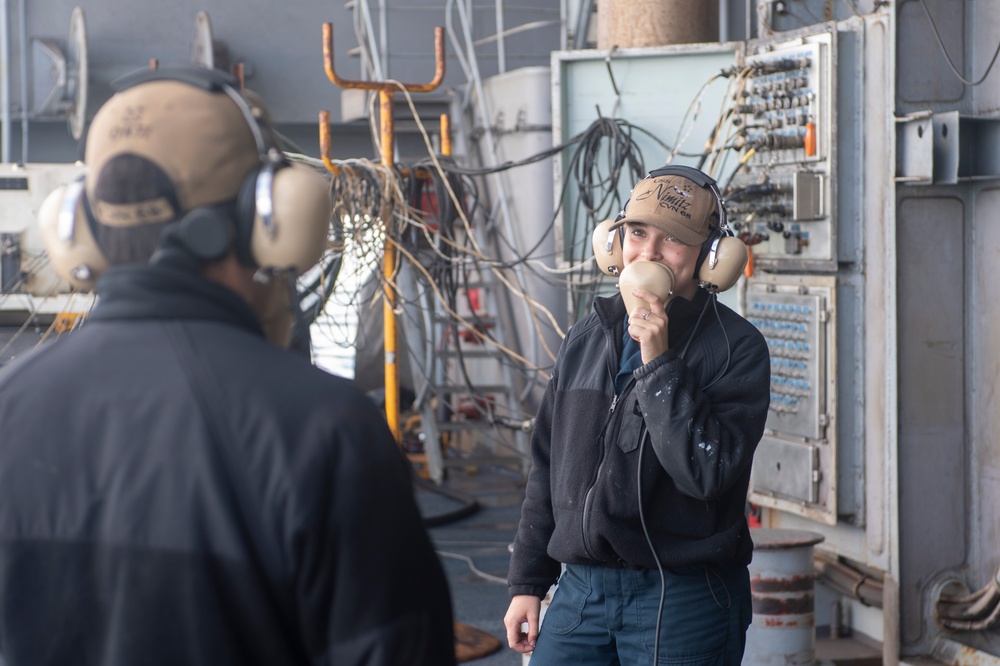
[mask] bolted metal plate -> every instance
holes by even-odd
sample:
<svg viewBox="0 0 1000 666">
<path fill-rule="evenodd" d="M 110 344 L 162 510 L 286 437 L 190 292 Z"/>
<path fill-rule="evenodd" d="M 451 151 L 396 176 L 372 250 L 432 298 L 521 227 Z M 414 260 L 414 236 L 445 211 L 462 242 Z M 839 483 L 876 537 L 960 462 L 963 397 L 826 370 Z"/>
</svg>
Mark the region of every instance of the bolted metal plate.
<svg viewBox="0 0 1000 666">
<path fill-rule="evenodd" d="M 818 501 L 818 491 L 817 450 L 813 445 L 787 441 L 765 436 L 760 443 L 755 454 L 751 476 L 751 485 L 753 492 L 780 496 L 812 504 Z"/>
</svg>

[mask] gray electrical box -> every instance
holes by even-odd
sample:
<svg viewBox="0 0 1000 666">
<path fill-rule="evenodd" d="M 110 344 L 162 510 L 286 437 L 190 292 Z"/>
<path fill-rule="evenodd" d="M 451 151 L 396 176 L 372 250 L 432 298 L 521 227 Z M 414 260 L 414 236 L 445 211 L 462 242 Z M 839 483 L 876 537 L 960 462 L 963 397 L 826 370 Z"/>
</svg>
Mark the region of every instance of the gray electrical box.
<svg viewBox="0 0 1000 666">
<path fill-rule="evenodd" d="M 837 519 L 837 385 L 836 278 L 832 276 L 764 275 L 754 277 L 743 291 L 742 309 L 748 320 L 759 328 L 767 341 L 771 364 L 771 395 L 765 435 L 756 452 L 752 474 L 751 500 L 761 505 L 799 513 L 819 522 L 834 524 Z"/>
<path fill-rule="evenodd" d="M 837 139 L 836 131 L 837 85 L 837 35 L 829 30 L 780 42 L 771 40 L 754 44 L 746 55 L 747 78 L 737 110 L 747 146 L 752 150 L 743 169 L 734 176 L 727 196 L 731 220 L 754 247 L 755 258 L 765 269 L 807 271 L 835 269 L 837 260 L 836 185 Z"/>
</svg>

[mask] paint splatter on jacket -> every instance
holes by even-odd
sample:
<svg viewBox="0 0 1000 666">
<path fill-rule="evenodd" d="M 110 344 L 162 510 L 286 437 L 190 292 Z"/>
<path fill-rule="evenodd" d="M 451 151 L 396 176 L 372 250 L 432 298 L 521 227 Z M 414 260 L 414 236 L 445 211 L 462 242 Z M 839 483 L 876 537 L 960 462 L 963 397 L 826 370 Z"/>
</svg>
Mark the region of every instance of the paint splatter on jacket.
<svg viewBox="0 0 1000 666">
<path fill-rule="evenodd" d="M 532 439 L 532 463 L 508 578 L 510 595 L 545 595 L 560 573 L 560 563 L 656 568 L 656 562 L 644 535 L 639 510 L 640 489 L 645 521 L 662 567 L 671 568 L 697 563 L 727 566 L 750 563 L 752 546 L 744 511 L 753 453 L 762 435 L 769 405 L 770 363 L 765 339 L 753 325 L 700 289 L 693 302 L 678 297 L 667 303 L 669 351 L 637 369 L 623 391 L 616 395 L 614 379 L 619 367 L 625 308 L 619 296 L 595 299 L 594 312 L 572 327 L 561 347 L 535 423 Z"/>
</svg>

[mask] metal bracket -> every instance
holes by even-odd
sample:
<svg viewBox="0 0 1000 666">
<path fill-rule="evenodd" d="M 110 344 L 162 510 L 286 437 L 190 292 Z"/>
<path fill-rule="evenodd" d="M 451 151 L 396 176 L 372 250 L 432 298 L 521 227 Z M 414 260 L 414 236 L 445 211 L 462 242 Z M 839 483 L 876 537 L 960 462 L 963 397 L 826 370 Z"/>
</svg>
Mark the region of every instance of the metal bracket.
<svg viewBox="0 0 1000 666">
<path fill-rule="evenodd" d="M 896 119 L 896 183 L 911 185 L 951 185 L 966 181 L 1000 179 L 1000 120 L 960 116 L 958 111 L 936 113 L 923 111 Z"/>
<path fill-rule="evenodd" d="M 82 8 L 76 7 L 71 14 L 70 35 L 65 47 L 59 39 L 48 37 L 40 37 L 32 38 L 32 42 L 49 62 L 53 83 L 37 111 L 37 118 L 49 118 L 66 117 L 71 135 L 76 140 L 82 139 L 86 116 L 88 85 L 88 47 L 85 23 Z"/>
</svg>

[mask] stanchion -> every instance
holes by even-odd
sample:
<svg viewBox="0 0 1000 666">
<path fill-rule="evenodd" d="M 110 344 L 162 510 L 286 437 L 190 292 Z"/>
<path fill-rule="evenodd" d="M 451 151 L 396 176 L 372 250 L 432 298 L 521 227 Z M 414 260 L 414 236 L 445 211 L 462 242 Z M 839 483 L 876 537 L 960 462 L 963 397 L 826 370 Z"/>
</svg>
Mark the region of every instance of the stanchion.
<svg viewBox="0 0 1000 666">
<path fill-rule="evenodd" d="M 812 666 L 815 660 L 815 636 L 813 546 L 826 538 L 818 533 L 799 530 L 757 528 L 750 531 L 755 547 L 750 571 L 753 619 L 748 632 L 743 664 L 750 666 Z"/>
</svg>

